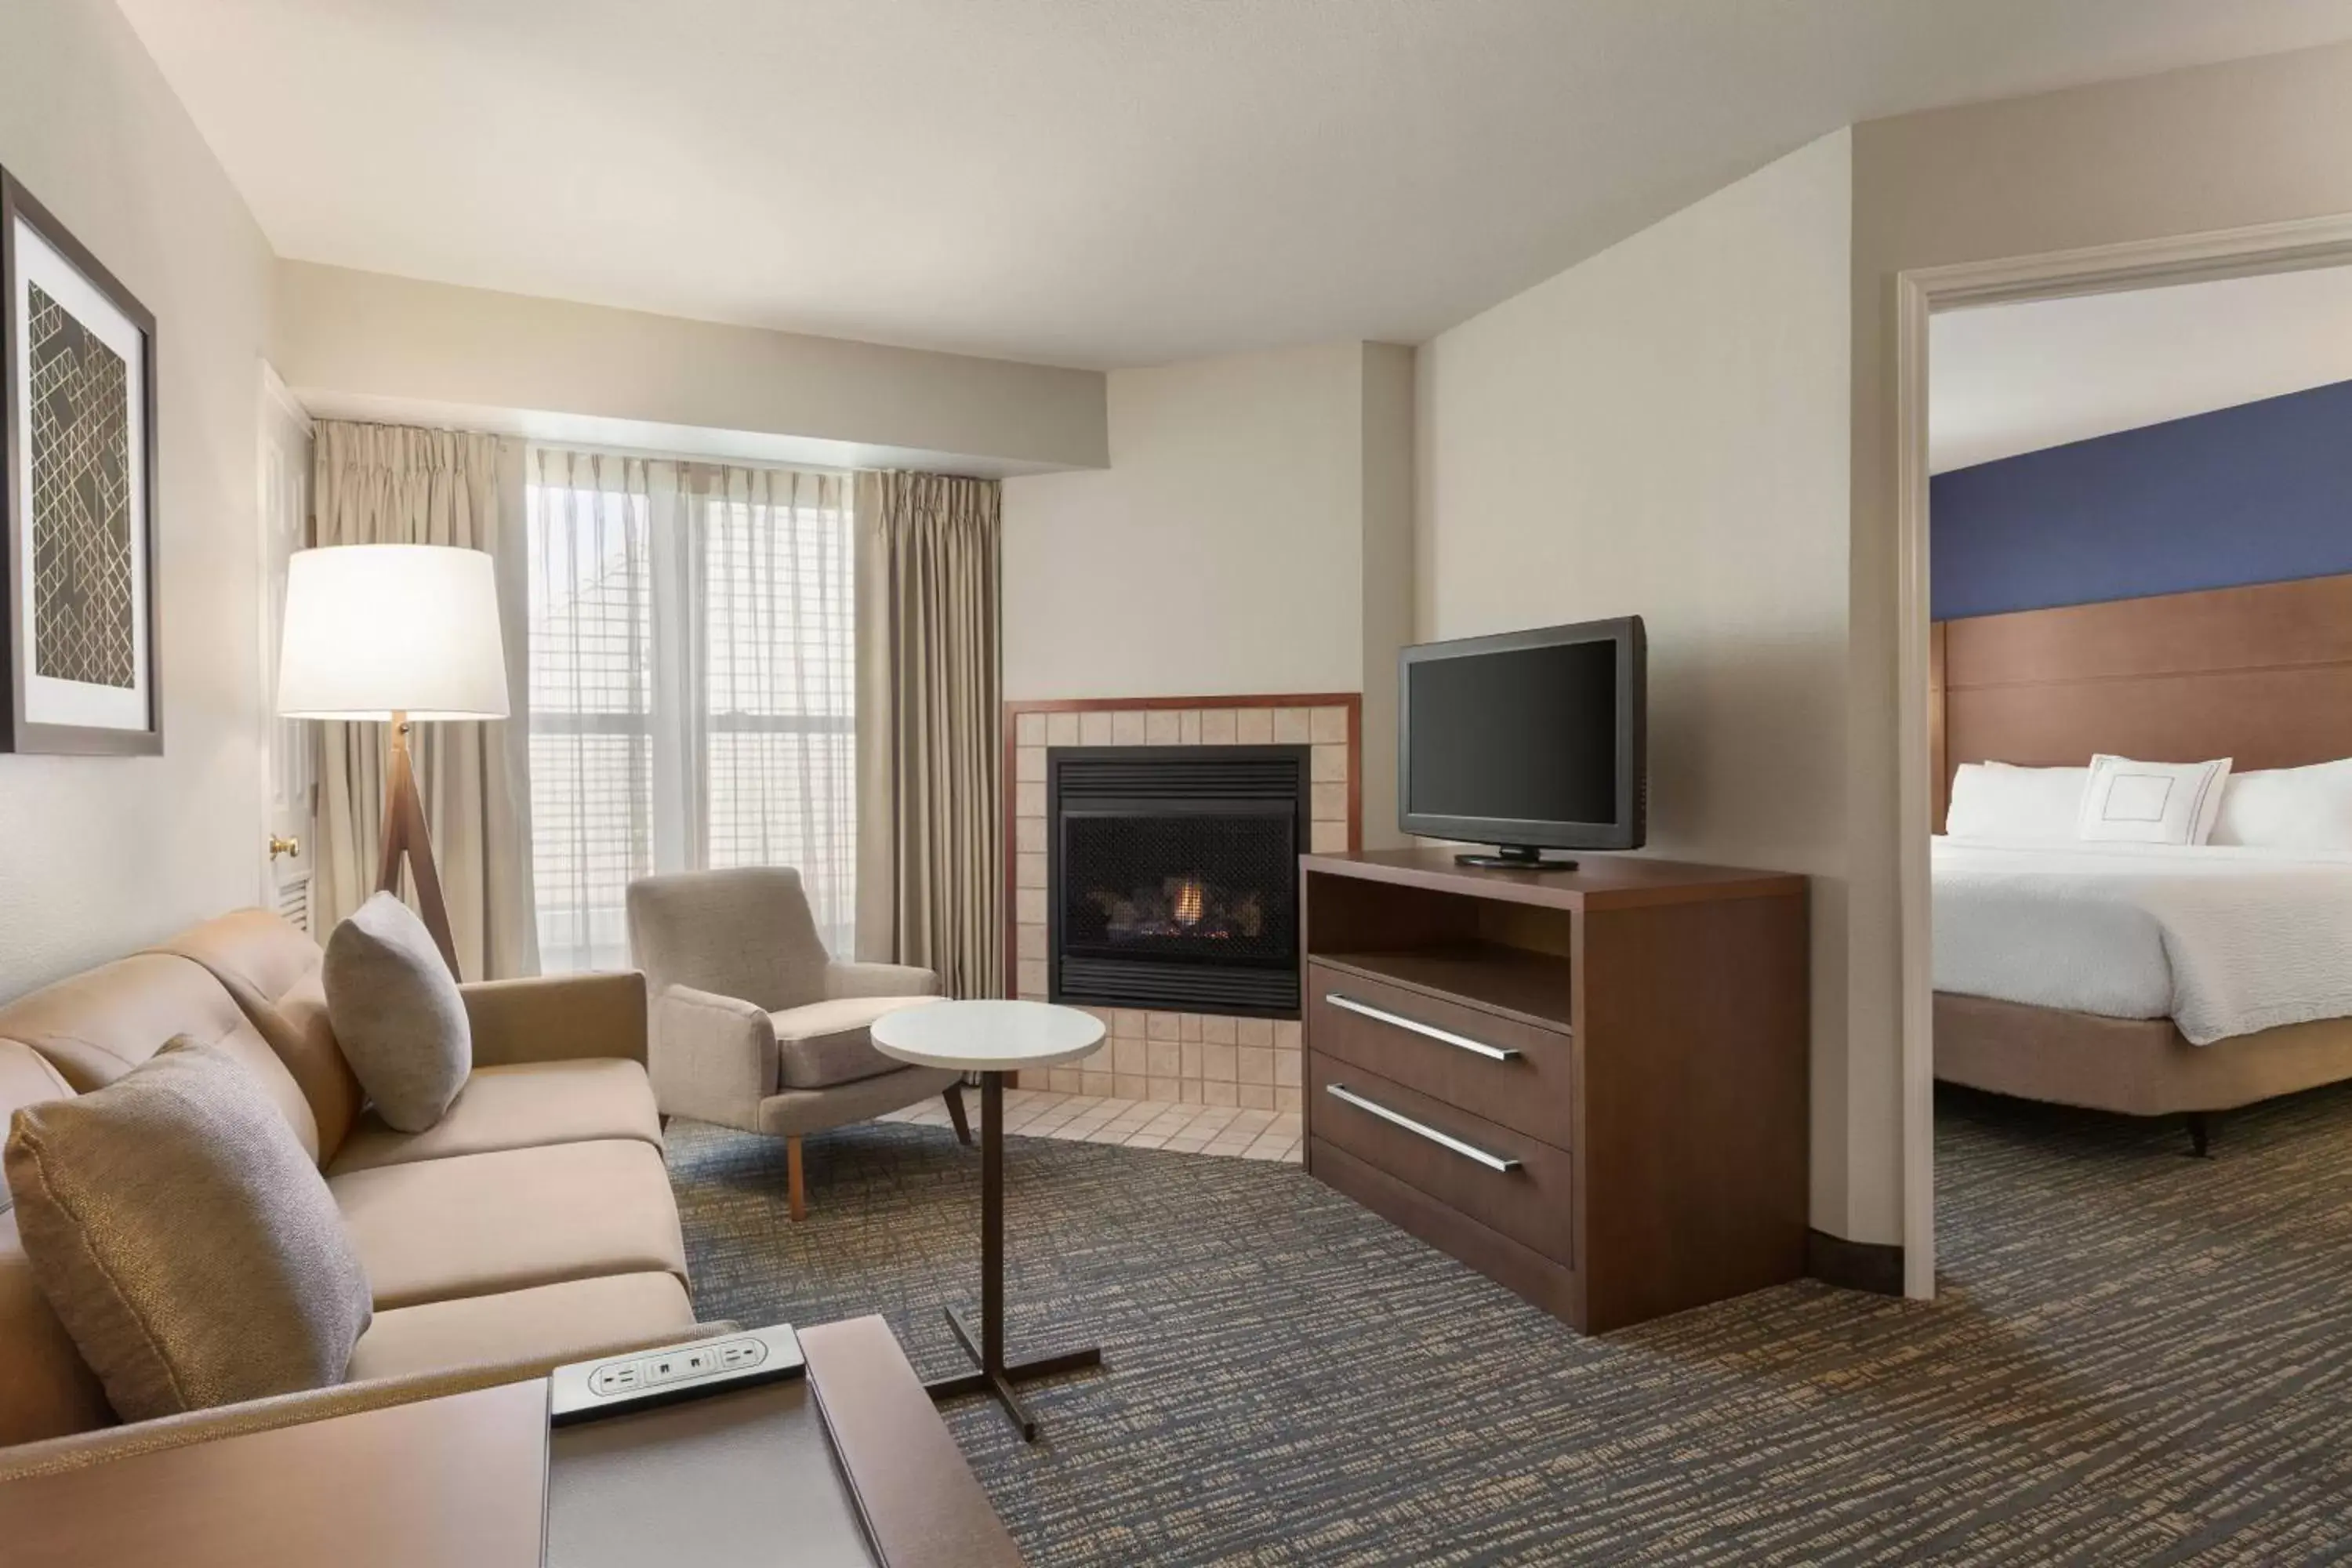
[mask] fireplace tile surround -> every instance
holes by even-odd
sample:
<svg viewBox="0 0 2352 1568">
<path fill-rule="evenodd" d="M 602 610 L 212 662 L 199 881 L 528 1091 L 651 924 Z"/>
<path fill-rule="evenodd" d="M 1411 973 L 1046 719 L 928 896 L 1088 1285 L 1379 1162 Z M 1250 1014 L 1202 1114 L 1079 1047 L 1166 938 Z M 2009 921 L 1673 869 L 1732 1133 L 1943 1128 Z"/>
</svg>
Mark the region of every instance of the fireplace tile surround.
<svg viewBox="0 0 2352 1568">
<path fill-rule="evenodd" d="M 1319 853 L 1361 846 L 1360 698 L 1343 693 L 1008 702 L 1004 720 L 1008 792 L 1008 993 L 1043 1001 L 1047 991 L 1047 754 L 1053 747 L 1304 744 L 1309 747 L 1310 848 Z M 1063 1094 L 1296 1112 L 1301 1100 L 1301 1026 L 1299 1021 L 1089 1006 L 1107 1026 L 1106 1045 L 1095 1054 L 1025 1085 Z"/>
</svg>

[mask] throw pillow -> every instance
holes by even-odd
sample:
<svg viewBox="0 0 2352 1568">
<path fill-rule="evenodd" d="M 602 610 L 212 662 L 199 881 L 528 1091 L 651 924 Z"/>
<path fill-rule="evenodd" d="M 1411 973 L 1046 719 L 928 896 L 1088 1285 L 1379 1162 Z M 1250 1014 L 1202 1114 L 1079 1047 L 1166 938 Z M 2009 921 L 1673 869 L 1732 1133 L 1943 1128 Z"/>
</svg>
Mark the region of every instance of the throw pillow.
<svg viewBox="0 0 2352 1568">
<path fill-rule="evenodd" d="M 343 1054 L 385 1123 L 401 1131 L 420 1132 L 436 1124 L 465 1084 L 471 1068 L 470 1028 L 461 993 L 425 925 L 414 911 L 390 892 L 378 892 L 332 931 L 326 947 L 322 975 L 330 1021 Z"/>
<path fill-rule="evenodd" d="M 24 1107 L 16 1115 L 4 1158 L 23 1244 L 37 1284 L 122 1418 L 133 1421 L 336 1384 L 343 1378 L 354 1343 L 372 1320 L 371 1289 L 322 1176 L 263 1089 L 228 1056 L 183 1037 L 115 1082 L 92 1092 Z"/>
<path fill-rule="evenodd" d="M 2196 763 L 2143 763 L 2102 753 L 2094 757 L 2083 796 L 2077 836 L 2082 840 L 2180 846 L 2203 845 L 2211 835 L 2231 765 L 2230 758 Z"/>
</svg>

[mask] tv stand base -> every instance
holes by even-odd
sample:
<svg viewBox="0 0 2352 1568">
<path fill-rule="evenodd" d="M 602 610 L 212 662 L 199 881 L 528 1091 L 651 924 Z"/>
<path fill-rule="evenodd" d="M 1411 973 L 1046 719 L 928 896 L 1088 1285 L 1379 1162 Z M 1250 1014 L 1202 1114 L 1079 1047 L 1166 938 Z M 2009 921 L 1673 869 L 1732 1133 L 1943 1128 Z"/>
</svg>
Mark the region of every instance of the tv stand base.
<svg viewBox="0 0 2352 1568">
<path fill-rule="evenodd" d="M 1535 847 L 1502 845 L 1495 854 L 1475 853 L 1459 853 L 1453 858 L 1457 865 L 1470 868 L 1559 871 L 1571 871 L 1578 868 L 1579 862 L 1572 858 L 1547 858 Z"/>
</svg>

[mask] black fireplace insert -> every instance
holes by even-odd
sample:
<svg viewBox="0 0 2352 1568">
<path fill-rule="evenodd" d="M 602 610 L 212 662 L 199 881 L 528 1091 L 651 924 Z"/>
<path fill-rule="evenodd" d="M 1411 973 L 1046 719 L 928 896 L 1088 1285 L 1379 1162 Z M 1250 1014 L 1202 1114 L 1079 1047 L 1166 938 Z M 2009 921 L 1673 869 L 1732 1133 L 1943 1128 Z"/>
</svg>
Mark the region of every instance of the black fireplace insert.
<svg viewBox="0 0 2352 1568">
<path fill-rule="evenodd" d="M 1053 1000 L 1078 1004 L 1286 1017 L 1298 1016 L 1298 856 L 1307 845 L 1308 747 L 1283 746 L 1055 748 L 1048 753 L 1048 935 Z"/>
</svg>

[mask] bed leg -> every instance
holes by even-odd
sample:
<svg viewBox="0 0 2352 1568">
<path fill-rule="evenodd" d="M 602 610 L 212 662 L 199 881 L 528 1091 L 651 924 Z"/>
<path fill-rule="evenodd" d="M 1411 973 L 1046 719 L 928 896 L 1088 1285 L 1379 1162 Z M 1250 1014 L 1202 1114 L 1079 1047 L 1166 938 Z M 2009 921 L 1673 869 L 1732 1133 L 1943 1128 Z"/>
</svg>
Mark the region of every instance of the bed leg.
<svg viewBox="0 0 2352 1568">
<path fill-rule="evenodd" d="M 2209 1148 L 2210 1126 L 2207 1113 L 2190 1112 L 2186 1115 L 2185 1122 L 2191 1144 L 2191 1157 L 2201 1159 L 2210 1158 Z"/>
</svg>

